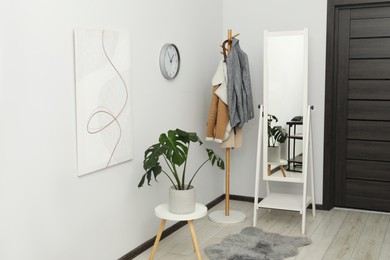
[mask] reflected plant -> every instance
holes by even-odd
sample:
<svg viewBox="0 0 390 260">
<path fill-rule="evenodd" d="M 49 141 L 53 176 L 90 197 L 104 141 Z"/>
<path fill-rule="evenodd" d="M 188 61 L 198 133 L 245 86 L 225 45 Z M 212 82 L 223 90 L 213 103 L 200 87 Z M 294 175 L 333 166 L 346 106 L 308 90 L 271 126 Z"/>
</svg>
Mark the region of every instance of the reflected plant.
<svg viewBox="0 0 390 260">
<path fill-rule="evenodd" d="M 288 135 L 286 130 L 281 127 L 283 126 L 272 126 L 273 120 L 275 124 L 276 123 L 278 122 L 278 118 L 276 116 L 269 114 L 268 115 L 268 147 L 274 147 L 276 146 L 276 142 L 283 143 L 286 141 Z"/>
</svg>

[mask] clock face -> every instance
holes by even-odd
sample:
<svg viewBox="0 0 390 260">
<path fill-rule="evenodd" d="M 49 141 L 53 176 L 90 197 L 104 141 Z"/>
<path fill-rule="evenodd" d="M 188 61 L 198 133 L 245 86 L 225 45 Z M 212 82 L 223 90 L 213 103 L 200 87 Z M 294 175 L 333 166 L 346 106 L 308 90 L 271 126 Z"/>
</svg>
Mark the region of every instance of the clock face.
<svg viewBox="0 0 390 260">
<path fill-rule="evenodd" d="M 180 65 L 180 58 L 178 50 L 176 46 L 172 44 L 165 44 L 162 49 L 160 55 L 160 68 L 162 73 L 165 78 L 169 79 L 173 79 L 178 73 Z"/>
</svg>

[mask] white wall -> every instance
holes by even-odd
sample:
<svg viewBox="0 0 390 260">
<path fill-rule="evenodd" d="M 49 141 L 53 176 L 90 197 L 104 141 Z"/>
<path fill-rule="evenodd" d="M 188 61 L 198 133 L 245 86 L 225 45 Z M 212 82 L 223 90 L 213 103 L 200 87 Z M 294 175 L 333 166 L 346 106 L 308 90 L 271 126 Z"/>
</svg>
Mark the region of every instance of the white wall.
<svg viewBox="0 0 390 260">
<path fill-rule="evenodd" d="M 233 29 L 233 33 L 239 32 L 240 44 L 242 48 L 249 56 L 252 84 L 252 89 L 254 96 L 254 104 L 262 104 L 263 60 L 263 31 L 281 31 L 302 29 L 306 27 L 309 29 L 309 103 L 315 106 L 312 116 L 313 123 L 315 180 L 316 188 L 316 203 L 322 203 L 323 167 L 323 144 L 324 110 L 325 72 L 326 26 L 326 0 L 297 0 L 293 1 L 285 0 L 266 1 L 250 0 L 237 1 L 233 0 L 223 0 L 223 30 L 225 31 L 229 28 Z M 231 165 L 231 193 L 249 196 L 254 196 L 254 182 L 256 143 L 258 127 L 258 119 L 259 113 L 257 112 L 255 120 L 250 121 L 244 130 L 244 142 L 242 150 L 233 153 Z M 291 190 L 296 193 L 300 187 L 296 186 L 291 188 L 292 184 L 284 185 L 276 184 L 276 189 Z M 265 186 L 263 182 L 260 188 L 260 196 L 265 196 Z"/>
<path fill-rule="evenodd" d="M 160 132 L 177 127 L 197 132 L 204 137 L 211 91 L 210 83 L 219 59 L 219 45 L 222 39 L 222 1 L 158 0 L 129 1 L 121 0 L 34 0 L 14 0 L 3 4 L 0 10 L 1 55 L 0 66 L 1 99 L 0 107 L 0 259 L 5 260 L 117 259 L 155 235 L 160 221 L 152 213 L 155 206 L 167 200 L 168 182 L 161 176 L 160 183 L 138 190 L 137 185 L 143 171 L 142 166 L 143 152 L 150 145 L 156 142 Z M 77 178 L 73 31 L 75 27 L 130 31 L 132 41 L 132 90 L 134 118 L 134 160 L 82 177 Z M 196 181 L 198 202 L 208 203 L 223 193 L 223 173 L 205 166 Z M 165 80 L 159 71 L 158 60 L 161 47 L 166 42 L 174 42 L 181 52 L 182 64 L 178 77 L 172 81 Z M 192 160 L 198 162 L 206 156 L 200 149 L 193 149 Z"/>
<path fill-rule="evenodd" d="M 249 55 L 255 104 L 261 104 L 263 30 L 283 30 L 309 28 L 309 102 L 316 106 L 313 117 L 317 202 L 322 202 L 323 134 L 326 0 L 266 1 L 246 0 L 242 1 L 224 0 L 209 1 L 171 0 L 129 0 L 66 0 L 16 0 L 5 3 L 0 10 L 0 139 L 0 260 L 37 259 L 116 259 L 155 235 L 159 221 L 153 214 L 154 206 L 167 200 L 167 180 L 160 178 L 160 183 L 140 189 L 136 187 L 142 172 L 142 159 L 144 150 L 155 141 L 162 131 L 177 127 L 198 132 L 202 136 L 204 132 L 210 98 L 210 80 L 220 59 L 219 46 L 229 27 L 240 34 L 241 46 Z M 77 177 L 73 37 L 74 27 L 126 30 L 131 33 L 134 142 L 134 160 L 81 178 Z M 258 112 L 256 118 L 245 126 L 243 147 L 232 151 L 232 180 L 231 194 L 253 196 Z M 165 42 L 173 42 L 180 48 L 182 64 L 179 76 L 172 82 L 166 81 L 160 74 L 158 60 L 160 48 Z M 206 203 L 223 193 L 223 174 L 207 166 L 197 179 L 198 201 Z M 203 156 L 200 150 L 193 149 L 193 159 L 198 162 Z"/>
</svg>

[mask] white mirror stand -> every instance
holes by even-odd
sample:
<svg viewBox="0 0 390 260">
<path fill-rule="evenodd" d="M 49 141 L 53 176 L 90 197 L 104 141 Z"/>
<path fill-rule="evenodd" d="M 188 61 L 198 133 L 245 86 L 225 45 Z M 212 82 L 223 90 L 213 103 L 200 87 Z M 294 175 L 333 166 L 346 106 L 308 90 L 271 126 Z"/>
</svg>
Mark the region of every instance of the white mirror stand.
<svg viewBox="0 0 390 260">
<path fill-rule="evenodd" d="M 302 214 L 302 233 L 305 233 L 306 208 L 309 204 L 313 204 L 313 217 L 315 213 L 314 190 L 312 144 L 311 138 L 310 113 L 312 106 L 308 106 L 308 29 L 298 31 L 264 32 L 264 65 L 263 104 L 260 109 L 259 129 L 258 136 L 257 157 L 254 204 L 254 215 L 253 226 L 257 224 L 257 208 L 280 209 L 298 211 Z M 275 115 L 278 119 L 277 125 L 283 128 L 290 127 L 286 142 L 294 142 L 294 153 L 301 155 L 300 159 L 301 171 L 296 171 L 295 159 L 290 156 L 291 149 L 290 145 L 279 143 L 281 154 L 276 161 L 269 156 L 268 151 L 269 138 L 268 133 L 268 114 Z M 271 192 L 270 185 L 272 181 L 290 183 L 302 183 L 302 194 L 281 193 Z M 258 204 L 260 175 L 266 183 L 266 196 Z M 307 196 L 308 165 L 309 159 L 311 167 L 309 172 L 311 177 L 311 196 Z M 296 116 L 303 116 L 303 120 L 299 123 L 290 120 Z M 297 127 L 300 134 L 300 138 L 296 132 Z M 295 127 L 291 133 L 291 126 Z M 289 167 L 294 164 L 293 170 Z M 296 138 L 302 142 L 296 142 Z"/>
</svg>

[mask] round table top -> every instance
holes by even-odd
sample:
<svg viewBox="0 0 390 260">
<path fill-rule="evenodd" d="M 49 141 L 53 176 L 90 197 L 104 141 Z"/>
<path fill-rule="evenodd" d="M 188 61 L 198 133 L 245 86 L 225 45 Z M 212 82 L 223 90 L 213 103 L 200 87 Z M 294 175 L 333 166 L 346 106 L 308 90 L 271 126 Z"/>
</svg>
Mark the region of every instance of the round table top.
<svg viewBox="0 0 390 260">
<path fill-rule="evenodd" d="M 160 218 L 163 219 L 178 221 L 184 221 L 198 219 L 204 217 L 207 213 L 207 208 L 204 204 L 196 203 L 195 210 L 193 213 L 185 214 L 176 214 L 169 212 L 169 207 L 168 203 L 163 203 L 165 204 L 161 204 L 156 207 L 155 208 L 155 215 Z"/>
</svg>

